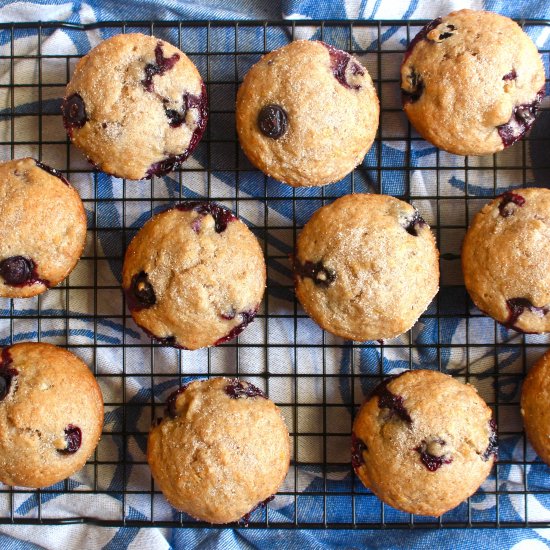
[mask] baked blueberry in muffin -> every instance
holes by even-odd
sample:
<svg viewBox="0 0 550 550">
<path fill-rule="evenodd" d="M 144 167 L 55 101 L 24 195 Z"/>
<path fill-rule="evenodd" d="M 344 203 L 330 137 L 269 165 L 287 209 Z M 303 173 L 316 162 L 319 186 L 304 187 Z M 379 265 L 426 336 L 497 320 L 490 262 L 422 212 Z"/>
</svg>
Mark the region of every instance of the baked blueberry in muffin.
<svg viewBox="0 0 550 550">
<path fill-rule="evenodd" d="M 97 168 L 115 176 L 137 180 L 166 173 L 180 166 L 195 149 L 205 129 L 208 116 L 206 88 L 195 66 L 184 53 L 170 44 L 152 36 L 135 33 L 114 36 L 102 42 L 80 60 L 68 85 L 62 108 L 65 127 L 71 140 Z"/>
<path fill-rule="evenodd" d="M 435 371 L 418 370 L 408 371 L 384 380 L 366 400 L 354 420 L 352 439 L 352 465 L 360 480 L 387 504 L 406 512 L 437 517 L 456 506 L 475 492 L 489 474 L 497 455 L 496 425 L 490 409 L 472 386 L 461 383 L 449 376 Z"/>
<path fill-rule="evenodd" d="M 123 284 L 128 306 L 136 323 L 148 334 L 160 342 L 182 348 L 193 349 L 220 344 L 236 337 L 255 317 L 264 293 L 266 281 L 266 269 L 261 247 L 252 232 L 228 209 L 216 203 L 201 201 L 187 201 L 155 216 L 141 229 L 128 247 L 123 265 Z"/>
<path fill-rule="evenodd" d="M 252 510 L 270 501 L 283 481 L 289 468 L 290 450 L 288 431 L 279 409 L 255 386 L 240 379 L 214 378 L 192 382 L 177 390 L 169 397 L 165 416 L 151 428 L 148 440 L 147 457 L 154 479 L 172 506 L 198 519 L 212 523 L 227 523 L 242 519 L 246 522 Z"/>
<path fill-rule="evenodd" d="M 543 63 L 535 45 L 517 24 L 505 16 L 485 11 L 461 10 L 435 20 L 422 29 L 411 42 L 405 54 L 401 69 L 401 85 L 404 109 L 410 121 L 422 137 L 444 150 L 461 155 L 485 155 L 497 152 L 521 139 L 533 124 L 544 92 L 545 76 Z"/>
</svg>

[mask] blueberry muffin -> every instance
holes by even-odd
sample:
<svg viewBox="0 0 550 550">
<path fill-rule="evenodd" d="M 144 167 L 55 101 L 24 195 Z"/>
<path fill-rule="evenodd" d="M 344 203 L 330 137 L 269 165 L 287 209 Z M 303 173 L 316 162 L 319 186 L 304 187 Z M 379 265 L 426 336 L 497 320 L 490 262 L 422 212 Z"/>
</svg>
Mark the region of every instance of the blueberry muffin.
<svg viewBox="0 0 550 550">
<path fill-rule="evenodd" d="M 259 308 L 266 285 L 266 268 L 261 247 L 251 231 L 229 210 L 215 203 L 188 201 L 155 216 L 140 230 L 127 249 L 123 267 L 123 286 L 133 318 L 148 334 L 163 343 L 192 350 L 222 343 L 235 337 L 253 320 Z"/>
<path fill-rule="evenodd" d="M 490 409 L 472 386 L 463 384 L 438 371 L 416 370 L 389 378 L 382 382 L 366 400 L 354 421 L 352 437 L 352 464 L 356 473 L 365 486 L 373 491 L 381 500 L 397 509 L 410 513 L 437 517 L 455 507 L 475 492 L 489 474 L 496 459 L 497 447 L 496 425 Z"/>
<path fill-rule="evenodd" d="M 243 150 L 252 163 L 269 176 L 293 186 L 311 186 L 328 184 L 340 180 L 358 165 L 372 145 L 378 127 L 379 103 L 371 78 L 367 71 L 354 57 L 323 42 L 299 40 L 264 56 L 248 72 L 238 92 L 236 111 L 238 136 Z"/>
<path fill-rule="evenodd" d="M 81 150 L 96 167 L 107 173 L 123 178 L 136 180 L 166 173 L 178 167 L 193 151 L 202 137 L 207 121 L 207 98 L 205 86 L 196 67 L 184 53 L 170 44 L 154 37 L 137 33 L 114 36 L 102 42 L 78 62 L 72 78 L 68 85 L 62 107 L 64 124 L 71 141 Z"/>
<path fill-rule="evenodd" d="M 521 412 L 527 436 L 532 446 L 540 458 L 546 463 L 550 465 L 550 411 L 548 405 L 550 401 L 550 351 L 547 351 L 533 366 L 524 380 L 521 398 Z"/>
<path fill-rule="evenodd" d="M 472 299 L 478 308 L 505 326 L 521 332 L 541 333 L 550 331 L 550 190 L 543 188 L 527 188 L 508 192 L 496 198 L 477 213 L 465 237 L 462 250 L 462 265 L 465 285 Z"/>
<path fill-rule="evenodd" d="M 414 207 L 394 197 L 370 194 L 347 195 L 316 211 L 299 235 L 294 261 L 295 285 L 297 297 L 308 314 L 324 329 L 343 338 L 360 341 L 392 338 L 408 330 L 425 310 L 437 292 L 439 281 L 438 253 L 431 230 Z"/>
<path fill-rule="evenodd" d="M 165 416 L 150 431 L 147 448 L 147 457 L 154 479 L 172 506 L 198 519 L 212 523 L 229 523 L 247 517 L 252 510 L 269 501 L 282 483 L 288 471 L 290 454 L 289 435 L 280 411 L 263 392 L 251 384 L 237 379 L 214 378 L 192 382 L 176 391 L 168 398 Z"/>
<path fill-rule="evenodd" d="M 84 363 L 69 351 L 49 344 L 26 342 L 3 348 L 0 357 L 0 481 L 6 484 L 36 488 L 50 486 L 70 476 L 82 468 L 97 446 L 103 426 L 103 403 L 101 391 L 92 373 Z"/>
<path fill-rule="evenodd" d="M 483 11 L 461 10 L 435 20 L 421 30 L 411 42 L 401 67 L 401 84 L 404 109 L 410 121 L 423 138 L 449 152 L 462 155 L 485 155 L 497 152 L 519 140 L 533 124 L 541 100 L 544 95 L 545 73 L 541 58 L 534 43 L 517 24 L 505 16 Z"/>
<path fill-rule="evenodd" d="M 32 297 L 60 283 L 72 271 L 83 251 L 86 238 L 86 214 L 81 200 L 77 192 L 62 175 L 55 170 L 31 158 L 0 162 L 0 296 L 13 298 Z"/>
</svg>

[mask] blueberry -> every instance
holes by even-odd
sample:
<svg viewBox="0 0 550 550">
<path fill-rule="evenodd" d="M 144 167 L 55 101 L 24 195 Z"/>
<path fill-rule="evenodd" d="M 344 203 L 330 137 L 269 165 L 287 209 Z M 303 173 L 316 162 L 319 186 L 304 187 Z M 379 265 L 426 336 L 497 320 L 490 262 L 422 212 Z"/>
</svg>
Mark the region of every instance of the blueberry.
<svg viewBox="0 0 550 550">
<path fill-rule="evenodd" d="M 538 307 L 533 305 L 531 301 L 525 298 L 510 298 L 506 302 L 509 312 L 509 318 L 503 323 L 507 328 L 511 328 L 518 330 L 515 326 L 519 318 L 524 311 L 527 310 L 541 317 L 545 316 L 546 314 L 550 312 L 550 308 L 546 307 Z"/>
<path fill-rule="evenodd" d="M 256 309 L 247 311 L 241 312 L 239 314 L 241 318 L 241 323 L 233 328 L 228 334 L 221 338 L 216 341 L 214 345 L 218 345 L 231 340 L 241 333 L 253 320 L 257 313 L 257 307 Z"/>
<path fill-rule="evenodd" d="M 156 296 L 153 287 L 148 278 L 148 273 L 142 271 L 132 277 L 131 286 L 131 290 L 134 298 L 140 308 L 147 308 L 156 304 Z"/>
<path fill-rule="evenodd" d="M 401 87 L 402 97 L 402 103 L 414 103 L 419 100 L 423 93 L 425 87 L 424 82 L 421 76 L 413 69 L 412 69 L 409 75 L 406 77 L 408 81 L 407 85 L 407 89 Z"/>
<path fill-rule="evenodd" d="M 36 266 L 33 260 L 20 256 L 13 256 L 0 261 L 0 273 L 6 284 L 13 286 L 19 286 L 27 284 L 32 281 Z"/>
<path fill-rule="evenodd" d="M 179 53 L 174 53 L 171 57 L 167 58 L 164 57 L 162 48 L 163 44 L 160 40 L 156 46 L 154 51 L 155 55 L 155 64 L 147 64 L 145 67 L 145 79 L 141 81 L 143 85 L 148 92 L 152 92 L 154 88 L 153 77 L 156 75 L 162 76 L 166 72 L 173 68 L 173 67 L 180 58 Z"/>
<path fill-rule="evenodd" d="M 348 71 L 355 75 L 364 75 L 364 70 L 346 51 L 339 50 L 328 44 L 321 42 L 329 51 L 331 70 L 334 76 L 339 83 L 346 88 L 357 90 L 362 87 L 358 84 L 353 84 L 349 82 L 346 72 Z"/>
<path fill-rule="evenodd" d="M 296 260 L 294 266 L 294 271 L 296 275 L 302 278 L 310 278 L 314 281 L 315 285 L 324 288 L 330 287 L 335 281 L 337 276 L 335 271 L 324 266 L 322 261 L 315 262 L 307 261 L 301 263 Z"/>
<path fill-rule="evenodd" d="M 286 133 L 288 125 L 286 111 L 281 107 L 275 104 L 271 104 L 263 107 L 260 111 L 258 117 L 258 126 L 263 134 L 273 139 L 278 139 Z"/>
<path fill-rule="evenodd" d="M 79 427 L 70 424 L 64 429 L 66 444 L 66 448 L 57 451 L 63 454 L 73 454 L 78 451 L 81 445 L 82 439 L 82 433 Z"/>
<path fill-rule="evenodd" d="M 351 459 L 352 467 L 356 470 L 365 463 L 363 455 L 368 449 L 366 444 L 352 432 L 351 436 L 352 440 Z"/>
<path fill-rule="evenodd" d="M 239 379 L 232 379 L 229 383 L 225 388 L 225 392 L 231 399 L 250 398 L 261 397 L 267 399 L 267 397 L 264 392 L 252 384 L 247 382 L 240 381 Z"/>
<path fill-rule="evenodd" d="M 387 387 L 389 383 L 401 375 L 396 376 L 391 376 L 380 383 L 373 391 L 370 396 L 370 398 L 374 397 L 378 397 L 378 407 L 381 409 L 389 409 L 390 413 L 390 416 L 397 416 L 402 420 L 410 424 L 412 420 L 404 404 L 404 399 L 402 396 L 393 394 Z"/>
<path fill-rule="evenodd" d="M 215 231 L 218 233 L 225 231 L 229 223 L 237 219 L 235 215 L 227 208 L 214 202 L 198 201 L 188 201 L 176 205 L 177 210 L 186 211 L 194 210 L 203 216 L 210 215 L 213 217 L 215 224 Z M 197 233 L 201 226 L 198 227 L 193 223 L 193 230 Z"/>
<path fill-rule="evenodd" d="M 65 185 L 70 186 L 69 182 L 68 181 L 60 172 L 53 168 L 37 160 L 35 160 L 35 162 L 36 166 L 54 176 L 60 179 Z"/>
<path fill-rule="evenodd" d="M 509 80 L 514 80 L 517 78 L 517 74 L 514 68 L 511 71 L 503 76 L 502 80 L 506 81 Z"/>
<path fill-rule="evenodd" d="M 414 449 L 419 453 L 422 462 L 430 472 L 434 472 L 445 464 L 449 464 L 453 461 L 452 457 L 444 454 L 441 456 L 430 454 L 428 450 L 430 445 L 435 443 L 439 446 L 444 447 L 447 443 L 440 438 L 436 438 L 428 442 L 423 440 L 421 444 Z"/>
<path fill-rule="evenodd" d="M 429 32 L 437 27 L 442 21 L 441 17 L 433 20 L 419 31 L 415 37 L 411 41 L 405 52 L 403 63 L 408 59 L 417 43 L 422 40 L 426 39 Z"/>
<path fill-rule="evenodd" d="M 481 456 L 484 461 L 488 461 L 491 456 L 497 457 L 498 453 L 498 443 L 497 428 L 495 420 L 492 417 L 489 422 L 490 431 L 489 440 L 488 446 L 484 452 Z"/>
<path fill-rule="evenodd" d="M 181 126 L 185 122 L 187 111 L 192 108 L 199 109 L 199 122 L 201 114 L 200 112 L 202 105 L 202 97 L 197 96 L 187 93 L 185 93 L 183 97 L 183 109 L 181 112 L 176 110 L 170 109 L 165 109 L 165 113 L 169 121 L 170 127 L 175 128 Z"/>
<path fill-rule="evenodd" d="M 515 210 L 513 207 L 509 207 L 509 205 L 513 204 L 521 208 L 525 203 L 525 198 L 517 193 L 507 192 L 502 195 L 502 199 L 499 205 L 499 209 L 500 215 L 504 217 L 508 217 L 514 214 Z"/>
<path fill-rule="evenodd" d="M 534 101 L 528 104 L 524 104 L 514 107 L 511 118 L 508 123 L 497 127 L 498 132 L 505 147 L 510 146 L 524 136 L 534 123 L 541 101 L 544 96 L 544 87 L 536 96 Z"/>
<path fill-rule="evenodd" d="M 88 119 L 84 102 L 82 98 L 79 94 L 73 94 L 70 96 L 63 99 L 62 106 L 63 118 L 65 129 L 80 128 L 84 126 Z"/>
<path fill-rule="evenodd" d="M 407 224 L 403 228 L 411 235 L 416 236 L 420 235 L 418 229 L 425 226 L 426 224 L 425 220 L 421 217 L 417 210 L 413 216 L 410 220 L 407 220 Z"/>
<path fill-rule="evenodd" d="M 5 347 L 2 351 L 0 358 L 0 401 L 4 400 L 10 391 L 13 378 L 18 375 L 18 371 L 15 368 L 11 368 L 12 360 L 9 347 Z"/>
</svg>

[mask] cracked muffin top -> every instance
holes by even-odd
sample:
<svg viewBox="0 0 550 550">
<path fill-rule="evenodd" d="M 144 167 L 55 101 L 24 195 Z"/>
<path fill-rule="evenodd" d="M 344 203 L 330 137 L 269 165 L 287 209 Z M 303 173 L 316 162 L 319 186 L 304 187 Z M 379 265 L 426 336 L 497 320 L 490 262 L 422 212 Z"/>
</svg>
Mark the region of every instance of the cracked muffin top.
<svg viewBox="0 0 550 550">
<path fill-rule="evenodd" d="M 62 107 L 65 128 L 72 142 L 83 151 L 91 162 L 104 172 L 123 178 L 138 180 L 154 175 L 162 175 L 179 166 L 193 151 L 202 137 L 207 121 L 207 98 L 205 86 L 196 67 L 183 52 L 163 40 L 137 33 L 117 35 L 102 42 L 79 61 L 68 85 Z"/>
<path fill-rule="evenodd" d="M 0 479 L 4 484 L 36 488 L 50 486 L 70 476 L 82 468 L 97 446 L 103 426 L 103 401 L 101 391 L 90 369 L 78 358 L 68 351 L 50 344 L 26 342 L 3 348 L 0 357 Z"/>
<path fill-rule="evenodd" d="M 437 517 L 456 506 L 474 493 L 489 474 L 496 459 L 497 445 L 496 427 L 491 410 L 473 387 L 459 382 L 448 375 L 436 371 L 415 370 L 385 379 L 364 402 L 354 421 L 352 439 L 352 464 L 356 473 L 365 486 L 373 491 L 381 500 L 398 509 L 410 513 Z"/>
<path fill-rule="evenodd" d="M 405 54 L 401 69 L 401 86 L 403 94 L 403 107 L 410 121 L 423 138 L 444 150 L 461 155 L 485 155 L 497 152 L 519 140 L 533 124 L 541 100 L 544 95 L 545 73 L 541 58 L 535 45 L 526 33 L 512 20 L 499 14 L 484 11 L 460 10 L 435 20 L 421 30 L 411 42 Z"/>
<path fill-rule="evenodd" d="M 222 343 L 235 337 L 253 320 L 259 308 L 266 285 L 266 269 L 262 250 L 256 238 L 244 223 L 225 207 L 211 202 L 189 201 L 156 215 L 140 230 L 127 249 L 123 267 L 123 287 L 132 316 L 137 324 L 158 341 L 178 347 L 192 350 Z"/>
<path fill-rule="evenodd" d="M 462 249 L 462 265 L 465 285 L 473 301 L 479 309 L 507 327 L 521 332 L 541 333 L 550 331 L 550 190 L 543 188 L 525 188 L 508 192 L 496 198 L 476 214 L 465 236 Z"/>
<path fill-rule="evenodd" d="M 400 335 L 411 327 L 426 309 L 438 290 L 439 278 L 438 253 L 431 230 L 413 206 L 394 197 L 372 194 L 354 194 L 344 196 L 316 211 L 298 237 L 294 262 L 296 294 L 306 312 L 324 329 L 343 338 L 360 341 L 390 338 Z"/>
<path fill-rule="evenodd" d="M 241 146 L 252 163 L 266 174 L 291 186 L 320 186 L 340 180 L 360 163 L 371 146 L 377 132 L 379 115 L 379 101 L 369 73 L 354 56 L 319 41 L 297 40 L 264 56 L 247 73 L 237 95 L 236 116 L 237 130 Z"/>
<path fill-rule="evenodd" d="M 58 284 L 69 275 L 83 252 L 86 239 L 87 221 L 83 204 L 78 193 L 59 172 L 31 158 L 0 162 L 0 296 L 14 298 L 33 297 Z"/>
<path fill-rule="evenodd" d="M 238 379 L 215 378 L 193 382 L 177 390 L 168 398 L 165 416 L 150 431 L 147 448 L 147 459 L 155 480 L 171 505 L 198 519 L 212 523 L 226 523 L 245 518 L 255 508 L 269 501 L 282 483 L 289 469 L 290 445 L 288 431 L 279 409 L 256 386 Z"/>
</svg>

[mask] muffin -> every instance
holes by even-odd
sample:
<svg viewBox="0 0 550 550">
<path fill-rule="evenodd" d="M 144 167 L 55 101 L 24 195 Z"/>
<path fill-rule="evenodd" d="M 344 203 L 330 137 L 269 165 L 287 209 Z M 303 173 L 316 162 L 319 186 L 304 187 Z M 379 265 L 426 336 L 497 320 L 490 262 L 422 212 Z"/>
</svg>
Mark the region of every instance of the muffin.
<svg viewBox="0 0 550 550">
<path fill-rule="evenodd" d="M 359 341 L 392 338 L 408 330 L 425 310 L 437 292 L 439 280 L 438 252 L 431 230 L 414 207 L 394 197 L 371 194 L 352 194 L 340 198 L 331 204 L 318 209 L 304 227 L 297 240 L 294 267 L 296 295 L 307 313 L 325 330 L 341 337 Z"/>
<path fill-rule="evenodd" d="M 488 155 L 499 151 L 519 140 L 533 124 L 544 92 L 545 74 L 541 58 L 535 45 L 525 32 L 511 19 L 495 13 L 464 9 L 434 20 L 420 31 L 410 44 L 405 54 L 401 69 L 401 84 L 404 109 L 411 123 L 424 139 L 449 152 L 462 155 Z"/>
<path fill-rule="evenodd" d="M 547 221 L 550 217 L 550 190 L 543 188 L 526 188 L 505 193 L 494 200 L 477 213 L 464 239 L 462 250 L 462 265 L 465 285 L 473 301 L 478 308 L 505 326 L 521 332 L 541 333 L 550 331 L 550 232 Z"/>
<path fill-rule="evenodd" d="M 201 138 L 207 122 L 207 98 L 205 86 L 196 67 L 184 53 L 170 44 L 152 36 L 134 33 L 117 35 L 102 42 L 78 62 L 72 78 L 67 86 L 62 106 L 64 125 L 71 140 L 96 167 L 107 173 L 123 178 L 137 180 L 156 175 L 162 175 L 180 166 L 194 150 Z"/>
<path fill-rule="evenodd" d="M 320 186 L 340 180 L 358 165 L 372 145 L 378 127 L 379 103 L 371 78 L 367 71 L 354 57 L 327 44 L 317 41 L 297 40 L 264 56 L 248 72 L 238 92 L 236 111 L 237 130 L 241 146 L 252 163 L 269 176 L 293 186 Z"/>
<path fill-rule="evenodd" d="M 451 377 L 436 371 L 419 370 L 405 372 L 387 379 L 378 386 L 362 406 L 354 421 L 352 437 L 352 465 L 361 482 L 386 503 L 404 512 L 437 517 L 455 507 L 475 492 L 489 474 L 496 459 L 497 445 L 496 426 L 490 409 L 472 386 L 462 384 Z"/>
<path fill-rule="evenodd" d="M 533 366 L 524 380 L 521 398 L 521 412 L 527 436 L 532 446 L 538 455 L 545 463 L 550 464 L 550 412 L 548 407 L 550 392 L 550 351 L 547 351 Z"/>
<path fill-rule="evenodd" d="M 70 476 L 82 468 L 97 446 L 103 426 L 103 403 L 101 391 L 90 369 L 79 359 L 67 350 L 49 344 L 26 342 L 3 348 L 0 358 L 0 481 L 6 484 L 36 488 L 50 486 Z"/>
<path fill-rule="evenodd" d="M 31 158 L 0 163 L 0 256 L 0 296 L 14 298 L 33 297 L 60 283 L 73 270 L 85 247 L 87 223 L 85 210 L 77 192 L 59 172 Z"/>
<path fill-rule="evenodd" d="M 127 297 L 127 303 L 135 322 L 154 338 L 163 343 L 192 350 L 222 343 L 235 337 L 253 320 L 259 308 L 266 285 L 266 268 L 261 247 L 252 232 L 229 210 L 215 203 L 188 201 L 155 216 L 140 230 L 127 249 L 123 267 L 123 288 Z"/>
<path fill-rule="evenodd" d="M 257 507 L 268 502 L 284 480 L 289 467 L 290 449 L 288 430 L 278 408 L 255 386 L 239 379 L 215 378 L 193 382 L 175 391 L 168 399 L 165 417 L 152 427 L 148 438 L 147 457 L 154 479 L 172 506 L 198 519 L 212 523 L 228 523 L 241 519 Z"/>
</svg>

